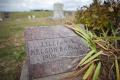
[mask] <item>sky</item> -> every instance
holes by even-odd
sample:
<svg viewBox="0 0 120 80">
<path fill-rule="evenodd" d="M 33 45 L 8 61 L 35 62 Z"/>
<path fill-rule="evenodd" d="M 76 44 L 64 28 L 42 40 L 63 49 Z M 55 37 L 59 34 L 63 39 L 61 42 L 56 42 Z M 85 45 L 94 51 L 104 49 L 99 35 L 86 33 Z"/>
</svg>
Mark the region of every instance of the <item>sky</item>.
<svg viewBox="0 0 120 80">
<path fill-rule="evenodd" d="M 92 0 L 0 0 L 0 11 L 28 11 L 32 9 L 42 9 L 49 10 L 53 10 L 53 4 L 59 2 L 59 3 L 63 3 L 64 5 L 64 10 L 76 10 L 76 9 L 85 5 L 87 5 L 87 6 L 92 3 Z"/>
</svg>

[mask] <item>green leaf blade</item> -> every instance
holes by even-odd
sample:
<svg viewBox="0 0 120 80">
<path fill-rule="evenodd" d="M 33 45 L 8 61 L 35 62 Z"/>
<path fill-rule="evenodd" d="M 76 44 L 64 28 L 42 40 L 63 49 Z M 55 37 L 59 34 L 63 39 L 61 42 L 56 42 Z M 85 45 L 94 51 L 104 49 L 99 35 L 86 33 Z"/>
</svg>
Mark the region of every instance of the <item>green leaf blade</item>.
<svg viewBox="0 0 120 80">
<path fill-rule="evenodd" d="M 86 72 L 83 77 L 83 80 L 86 80 L 89 76 L 89 74 L 90 76 L 93 71 L 95 65 L 93 64 L 95 63 L 92 63 Z"/>
<path fill-rule="evenodd" d="M 99 52 L 95 54 L 86 60 L 81 66 L 85 65 L 86 64 L 91 61 L 97 57 L 101 54 L 103 53 L 103 51 L 99 51 Z"/>
<path fill-rule="evenodd" d="M 116 73 L 117 80 L 120 80 L 120 78 L 119 67 L 117 58 L 116 56 L 115 61 Z"/>
<path fill-rule="evenodd" d="M 99 62 L 96 68 L 95 72 L 93 76 L 93 80 L 98 80 L 100 72 L 101 66 L 101 62 Z"/>
<path fill-rule="evenodd" d="M 86 61 L 95 51 L 96 50 L 91 50 L 80 62 L 78 65 L 79 67 L 84 61 L 85 63 L 85 59 Z"/>
</svg>

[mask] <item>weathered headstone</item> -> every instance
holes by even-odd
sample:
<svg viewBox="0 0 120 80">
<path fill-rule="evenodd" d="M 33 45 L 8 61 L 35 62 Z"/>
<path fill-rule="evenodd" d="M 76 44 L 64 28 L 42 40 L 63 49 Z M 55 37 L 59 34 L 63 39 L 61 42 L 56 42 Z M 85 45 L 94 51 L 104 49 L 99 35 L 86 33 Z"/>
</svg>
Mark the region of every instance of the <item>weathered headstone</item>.
<svg viewBox="0 0 120 80">
<path fill-rule="evenodd" d="M 29 72 L 29 80 L 53 75 L 63 73 L 69 72 L 74 70 L 74 68 L 78 63 L 82 57 L 86 54 L 89 49 L 88 50 L 88 46 L 86 46 L 83 40 L 83 39 L 78 36 L 71 30 L 63 26 L 54 26 L 50 27 L 50 26 L 48 27 L 36 27 L 30 28 L 25 31 L 25 36 L 27 51 Z"/>
<path fill-rule="evenodd" d="M 54 6 L 54 17 L 52 18 L 57 19 L 63 19 L 64 17 L 64 13 L 63 6 L 65 6 L 61 3 L 55 3 Z"/>
</svg>

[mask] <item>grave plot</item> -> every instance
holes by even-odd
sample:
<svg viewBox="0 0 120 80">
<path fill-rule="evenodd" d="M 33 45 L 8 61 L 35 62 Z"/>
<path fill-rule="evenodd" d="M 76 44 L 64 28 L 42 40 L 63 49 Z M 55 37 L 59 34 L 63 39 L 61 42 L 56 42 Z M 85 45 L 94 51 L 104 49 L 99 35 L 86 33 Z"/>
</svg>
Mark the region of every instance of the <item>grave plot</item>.
<svg viewBox="0 0 120 80">
<path fill-rule="evenodd" d="M 35 27 L 26 29 L 25 34 L 25 39 L 26 45 L 28 68 L 29 80 L 41 78 L 55 75 L 69 72 L 74 71 L 75 66 L 78 64 L 78 63 L 85 55 L 89 50 L 88 46 L 83 42 L 85 41 L 74 33 L 74 32 L 67 28 L 63 26 L 51 26 L 47 27 Z"/>
</svg>

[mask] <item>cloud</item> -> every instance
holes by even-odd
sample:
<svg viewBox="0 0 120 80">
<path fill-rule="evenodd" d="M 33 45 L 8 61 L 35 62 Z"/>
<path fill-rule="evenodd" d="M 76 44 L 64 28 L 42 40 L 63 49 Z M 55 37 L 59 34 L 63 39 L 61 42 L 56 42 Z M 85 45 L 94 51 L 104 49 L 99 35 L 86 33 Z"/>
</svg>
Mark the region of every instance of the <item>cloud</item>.
<svg viewBox="0 0 120 80">
<path fill-rule="evenodd" d="M 66 10 L 76 10 L 76 9 L 84 6 L 85 4 L 87 6 L 92 3 L 92 0 L 62 0 L 62 4 L 63 3 Z M 68 3 L 68 4 L 67 5 L 67 3 Z"/>
<path fill-rule="evenodd" d="M 51 9 L 49 10 L 53 9 L 53 4 L 57 2 L 63 3 L 64 5 L 64 9 L 67 10 L 75 10 L 79 7 L 82 7 L 84 5 L 88 5 L 93 1 L 91 0 L 0 0 L 0 11 L 3 10 L 17 10 L 15 11 L 23 10 L 38 9 Z"/>
<path fill-rule="evenodd" d="M 0 0 L 0 11 L 26 11 L 27 9 L 27 12 L 30 8 L 26 5 L 28 4 L 27 0 Z"/>
<path fill-rule="evenodd" d="M 31 0 L 31 8 L 34 9 L 53 9 L 53 4 L 58 1 L 56 0 Z"/>
<path fill-rule="evenodd" d="M 90 5 L 88 4 L 92 3 L 92 0 L 32 0 L 32 8 L 35 9 L 53 9 L 53 4 L 57 2 L 63 3 L 64 5 L 64 9 L 67 10 L 75 10 L 79 7 L 81 7 L 85 5 Z"/>
</svg>

